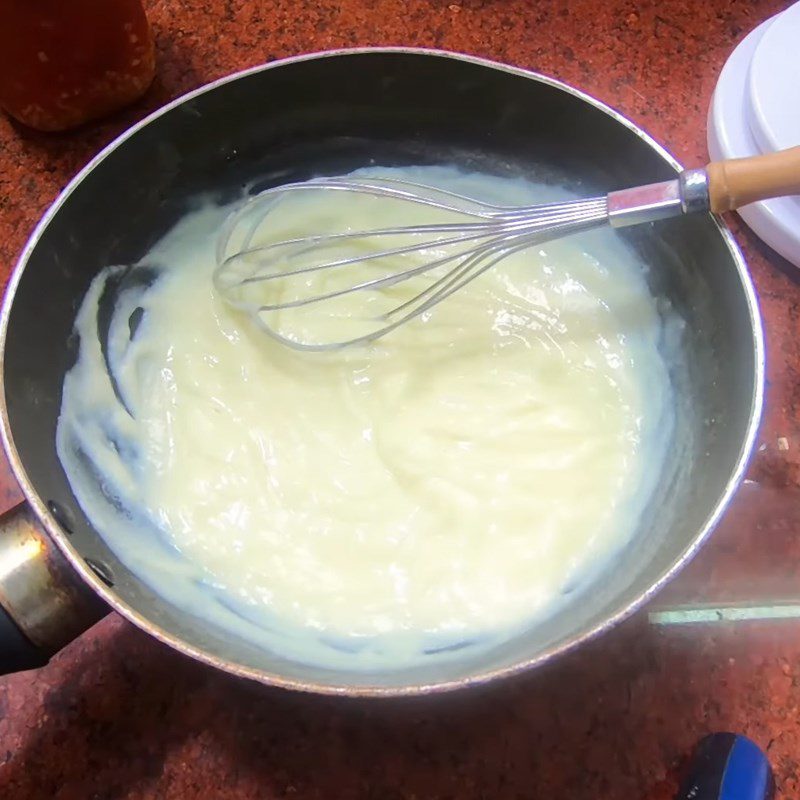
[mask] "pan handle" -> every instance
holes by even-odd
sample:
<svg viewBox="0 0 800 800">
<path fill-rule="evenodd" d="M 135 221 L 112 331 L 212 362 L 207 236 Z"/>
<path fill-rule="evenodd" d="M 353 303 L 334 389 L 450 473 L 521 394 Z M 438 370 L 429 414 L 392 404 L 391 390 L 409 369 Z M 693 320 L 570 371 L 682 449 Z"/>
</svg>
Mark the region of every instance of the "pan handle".
<svg viewBox="0 0 800 800">
<path fill-rule="evenodd" d="M 25 502 L 0 516 L 0 675 L 39 667 L 46 664 L 50 657 L 108 613 L 110 609 L 80 578 L 60 551 L 52 542 L 30 507 Z"/>
</svg>

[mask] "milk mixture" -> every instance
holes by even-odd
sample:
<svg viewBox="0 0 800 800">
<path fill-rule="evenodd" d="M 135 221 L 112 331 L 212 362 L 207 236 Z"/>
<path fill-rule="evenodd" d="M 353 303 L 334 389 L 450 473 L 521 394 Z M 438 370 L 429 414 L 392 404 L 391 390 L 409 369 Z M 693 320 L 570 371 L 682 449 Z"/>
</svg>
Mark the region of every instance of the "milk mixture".
<svg viewBox="0 0 800 800">
<path fill-rule="evenodd" d="M 118 299 L 105 347 L 98 326 L 98 305 L 107 282 L 119 278 L 119 269 L 107 269 L 94 280 L 77 317 L 80 357 L 65 379 L 57 436 L 58 454 L 77 498 L 90 520 L 123 562 L 167 601 L 224 629 L 295 660 L 336 668 L 381 669 L 459 655 L 467 648 L 490 647 L 558 609 L 566 586 L 591 578 L 631 537 L 660 473 L 673 429 L 673 395 L 659 346 L 663 323 L 643 277 L 644 267 L 611 229 L 538 246 L 511 256 L 429 313 L 372 344 L 323 353 L 296 352 L 268 337 L 253 320 L 221 298 L 212 285 L 217 231 L 232 209 L 208 205 L 186 216 L 142 260 L 160 271 L 151 285 L 133 283 Z M 442 168 L 411 168 L 388 172 L 471 196 L 510 204 L 567 199 L 563 190 Z M 392 225 L 379 202 L 352 208 L 338 196 L 307 198 L 291 206 L 293 222 L 315 232 L 345 214 L 353 227 Z M 364 315 L 358 293 L 337 308 L 338 326 Z M 396 298 L 420 289 L 413 285 L 393 287 Z"/>
</svg>

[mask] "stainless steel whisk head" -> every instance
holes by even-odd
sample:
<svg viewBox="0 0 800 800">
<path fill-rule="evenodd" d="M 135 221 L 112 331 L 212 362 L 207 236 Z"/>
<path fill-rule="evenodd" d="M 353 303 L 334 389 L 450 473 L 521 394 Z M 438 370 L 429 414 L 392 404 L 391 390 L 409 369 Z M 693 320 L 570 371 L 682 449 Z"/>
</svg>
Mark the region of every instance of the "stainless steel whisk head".
<svg viewBox="0 0 800 800">
<path fill-rule="evenodd" d="M 329 350 L 375 340 L 418 316 L 423 315 L 509 255 L 545 241 L 610 223 L 615 226 L 635 224 L 708 207 L 707 181 L 703 169 L 683 173 L 678 179 L 588 199 L 533 206 L 498 206 L 425 185 L 389 178 L 323 178 L 271 188 L 250 199 L 227 220 L 218 240 L 215 286 L 228 302 L 250 313 L 269 334 L 294 349 Z M 271 226 L 277 211 L 293 198 L 312 192 L 338 193 L 361 202 L 389 202 L 395 204 L 397 220 L 411 219 L 408 224 L 365 230 L 342 229 L 332 233 L 306 234 L 300 220 L 288 215 L 299 227 L 281 222 L 286 235 Z M 322 306 L 358 292 L 382 295 L 380 303 L 366 302 L 357 335 L 344 339 L 333 337 L 316 342 L 281 330 L 279 314 L 291 309 L 304 309 L 324 315 Z M 391 286 L 427 278 L 423 286 L 415 285 L 412 296 L 393 297 Z M 414 220 L 423 211 L 442 221 L 430 222 Z"/>
</svg>

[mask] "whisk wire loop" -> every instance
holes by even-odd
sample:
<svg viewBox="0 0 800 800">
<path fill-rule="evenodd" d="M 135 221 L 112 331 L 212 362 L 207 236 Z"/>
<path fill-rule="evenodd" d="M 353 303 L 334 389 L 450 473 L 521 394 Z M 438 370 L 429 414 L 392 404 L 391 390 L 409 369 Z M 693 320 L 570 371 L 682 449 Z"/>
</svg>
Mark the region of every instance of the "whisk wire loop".
<svg viewBox="0 0 800 800">
<path fill-rule="evenodd" d="M 557 236 L 590 229 L 608 221 L 607 197 L 523 207 L 489 204 L 445 190 L 396 179 L 320 178 L 268 189 L 248 201 L 230 216 L 221 230 L 217 245 L 217 267 L 213 275 L 216 288 L 234 306 L 247 310 L 270 335 L 292 348 L 304 350 L 327 350 L 368 342 L 427 312 L 510 255 Z M 443 216 L 443 221 L 308 235 L 296 235 L 259 244 L 258 233 L 267 231 L 270 215 L 291 197 L 320 191 L 349 193 L 363 199 L 397 202 L 402 209 L 432 208 Z M 433 279 L 410 298 L 374 316 L 374 327 L 368 333 L 342 341 L 306 342 L 282 335 L 265 317 L 279 311 L 328 302 L 355 292 L 378 291 L 430 273 Z M 352 273 L 355 280 L 331 287 L 307 284 L 314 274 L 348 276 Z M 348 269 L 367 264 L 379 274 L 364 280 L 363 272 Z M 402 261 L 420 253 L 424 260 L 406 268 Z M 308 291 L 300 296 L 286 291 L 291 286 Z"/>
</svg>

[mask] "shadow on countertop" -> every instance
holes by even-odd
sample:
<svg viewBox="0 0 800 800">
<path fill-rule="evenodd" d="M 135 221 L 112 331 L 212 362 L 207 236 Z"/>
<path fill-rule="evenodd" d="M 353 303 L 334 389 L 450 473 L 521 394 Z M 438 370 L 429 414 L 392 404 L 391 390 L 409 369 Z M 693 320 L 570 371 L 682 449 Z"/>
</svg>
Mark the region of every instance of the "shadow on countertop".
<svg viewBox="0 0 800 800">
<path fill-rule="evenodd" d="M 701 708 L 691 706 L 698 678 L 714 678 L 713 652 L 705 668 L 678 669 L 690 647 L 698 664 L 696 638 L 663 635 L 640 619 L 539 671 L 496 686 L 435 697 L 401 700 L 350 700 L 289 693 L 239 681 L 171 651 L 114 616 L 81 639 L 41 672 L 13 676 L 11 690 L 3 686 L 0 736 L 0 795 L 17 800 L 115 800 L 125 798 L 326 798 L 366 800 L 563 797 L 573 800 L 667 800 L 673 796 L 679 758 L 674 742 L 682 742 L 686 750 L 709 729 L 722 727 L 735 711 L 710 695 Z M 29 712 L 31 727 L 19 725 Z"/>
</svg>

